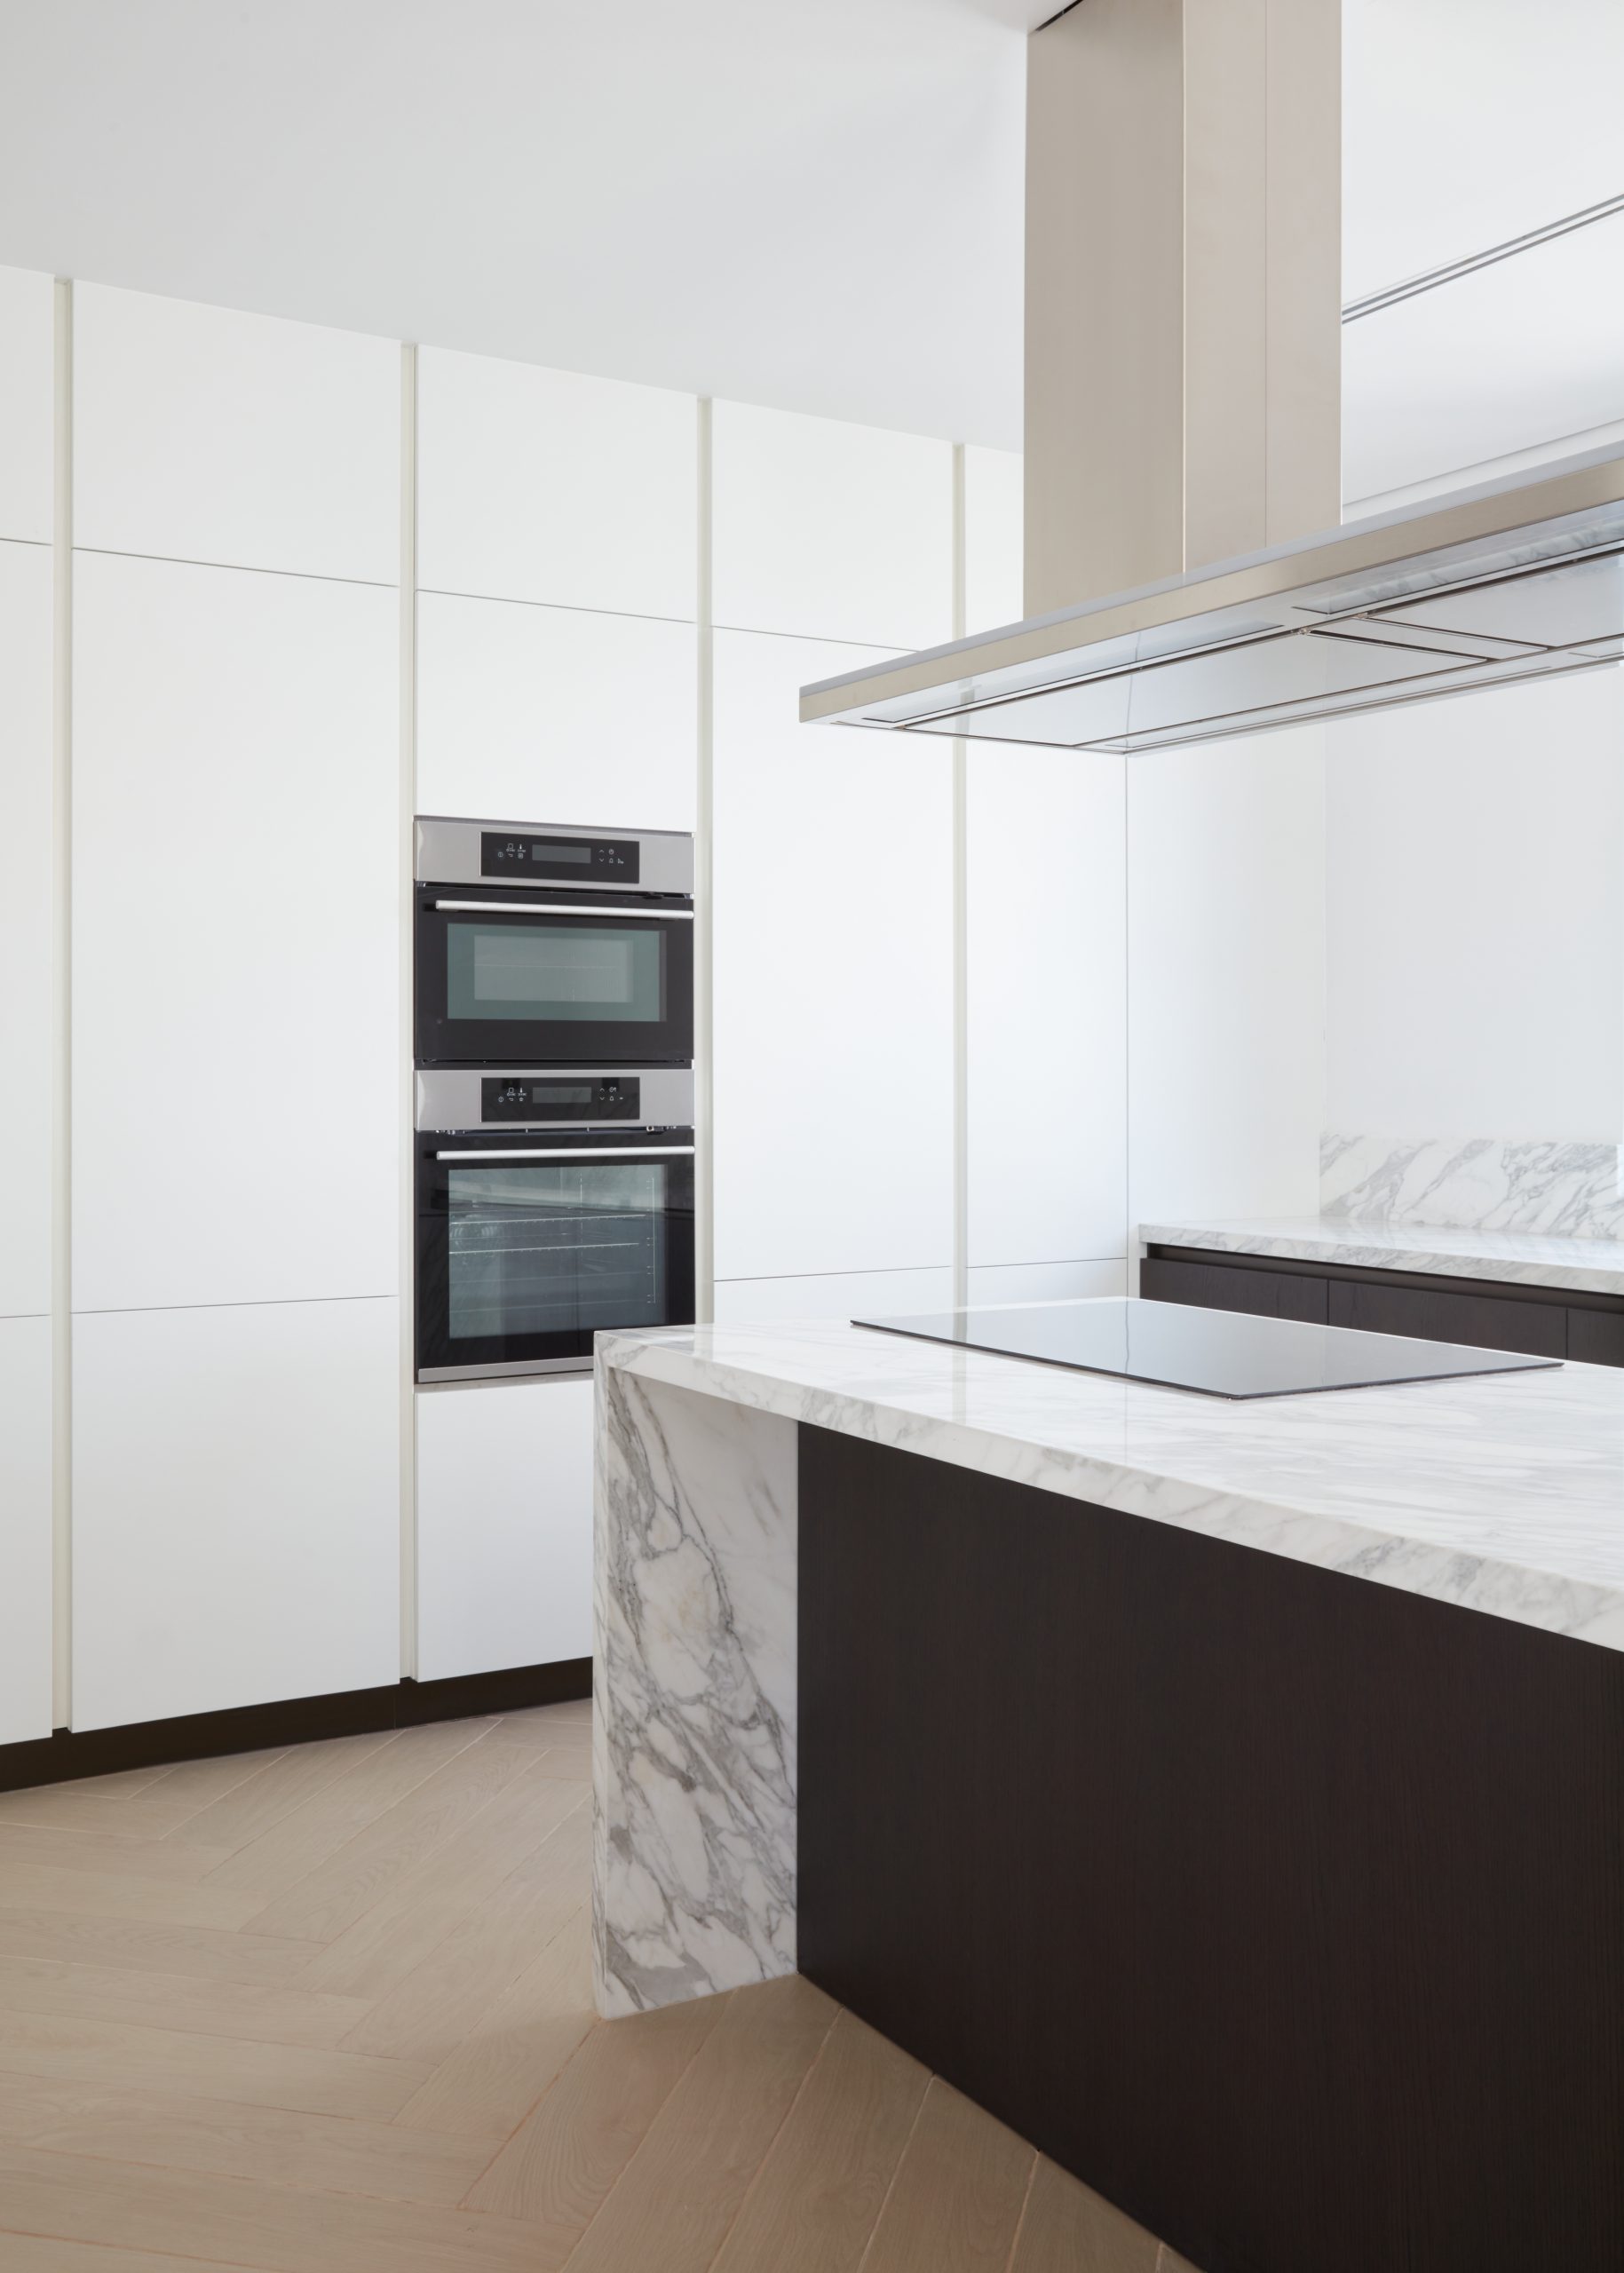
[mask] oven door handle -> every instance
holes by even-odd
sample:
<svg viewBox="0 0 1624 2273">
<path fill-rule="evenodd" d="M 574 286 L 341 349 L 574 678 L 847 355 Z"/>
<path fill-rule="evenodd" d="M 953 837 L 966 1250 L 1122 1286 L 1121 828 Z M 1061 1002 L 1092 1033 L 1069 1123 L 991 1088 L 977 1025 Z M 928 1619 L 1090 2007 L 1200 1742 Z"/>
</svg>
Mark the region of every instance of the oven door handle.
<svg viewBox="0 0 1624 2273">
<path fill-rule="evenodd" d="M 496 913 L 537 917 L 564 916 L 591 916 L 603 920 L 694 921 L 694 911 L 691 908 L 664 908 L 548 904 L 530 906 L 512 903 L 486 903 L 464 900 L 435 900 L 434 912 L 467 912 Z"/>
<path fill-rule="evenodd" d="M 696 1148 L 692 1144 L 653 1147 L 549 1148 L 499 1148 L 436 1151 L 436 1161 L 480 1161 L 518 1160 L 651 1160 L 693 1157 Z"/>
</svg>

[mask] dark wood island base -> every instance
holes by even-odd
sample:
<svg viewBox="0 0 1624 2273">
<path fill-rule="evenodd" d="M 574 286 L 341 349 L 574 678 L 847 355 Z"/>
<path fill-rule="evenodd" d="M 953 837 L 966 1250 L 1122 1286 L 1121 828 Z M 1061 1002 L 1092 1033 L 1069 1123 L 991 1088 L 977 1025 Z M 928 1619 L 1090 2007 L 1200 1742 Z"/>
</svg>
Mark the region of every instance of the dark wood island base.
<svg viewBox="0 0 1624 2273">
<path fill-rule="evenodd" d="M 1624 2265 L 1624 1655 L 1520 1624 L 804 1424 L 799 1436 L 799 1962 L 806 1975 L 1209 2273 L 1617 2273 Z"/>
</svg>

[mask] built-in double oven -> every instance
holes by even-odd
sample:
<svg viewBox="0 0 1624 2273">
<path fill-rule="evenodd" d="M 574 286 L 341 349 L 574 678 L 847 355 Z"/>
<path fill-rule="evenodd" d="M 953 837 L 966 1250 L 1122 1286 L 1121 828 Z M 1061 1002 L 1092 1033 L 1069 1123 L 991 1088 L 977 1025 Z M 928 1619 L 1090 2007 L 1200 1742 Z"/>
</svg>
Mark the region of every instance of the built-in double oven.
<svg viewBox="0 0 1624 2273">
<path fill-rule="evenodd" d="M 529 828 L 436 819 L 417 823 L 416 948 L 416 1367 L 420 1382 L 587 1368 L 599 1328 L 686 1323 L 693 1318 L 693 840 L 667 833 Z"/>
</svg>

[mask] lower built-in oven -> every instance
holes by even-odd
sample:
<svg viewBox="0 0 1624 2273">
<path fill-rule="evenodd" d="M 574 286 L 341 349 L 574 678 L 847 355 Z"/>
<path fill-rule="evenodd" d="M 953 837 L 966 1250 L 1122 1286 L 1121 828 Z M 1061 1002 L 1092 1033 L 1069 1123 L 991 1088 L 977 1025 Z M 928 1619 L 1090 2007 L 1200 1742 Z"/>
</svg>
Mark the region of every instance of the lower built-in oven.
<svg viewBox="0 0 1624 2273">
<path fill-rule="evenodd" d="M 417 821 L 415 947 L 416 1059 L 422 1065 L 545 1064 L 684 1065 L 693 1056 L 693 922 L 692 839 L 667 833 L 515 829 L 481 822 L 424 819 Z"/>
<path fill-rule="evenodd" d="M 541 1068 L 498 1071 L 420 1069 L 416 1080 L 416 1376 L 421 1382 L 589 1369 L 597 1330 L 691 1323 L 694 1315 L 693 1088 L 690 1069 Z"/>
</svg>

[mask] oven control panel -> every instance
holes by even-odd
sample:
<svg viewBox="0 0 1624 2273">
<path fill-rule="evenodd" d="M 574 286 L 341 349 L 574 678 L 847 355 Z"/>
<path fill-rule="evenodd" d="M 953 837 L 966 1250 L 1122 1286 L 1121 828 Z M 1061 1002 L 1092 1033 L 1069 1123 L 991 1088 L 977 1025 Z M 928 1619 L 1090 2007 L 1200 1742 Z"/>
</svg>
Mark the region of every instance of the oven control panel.
<svg viewBox="0 0 1624 2273">
<path fill-rule="evenodd" d="M 480 834 L 481 873 L 486 877 L 522 882 L 637 885 L 639 881 L 639 843 L 635 840 L 485 830 Z"/>
<path fill-rule="evenodd" d="M 514 1075 L 483 1079 L 481 1085 L 481 1121 L 487 1123 L 638 1121 L 641 1113 L 641 1081 L 638 1076 L 545 1077 Z"/>
</svg>

